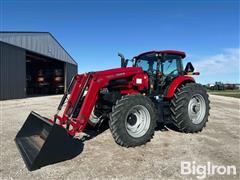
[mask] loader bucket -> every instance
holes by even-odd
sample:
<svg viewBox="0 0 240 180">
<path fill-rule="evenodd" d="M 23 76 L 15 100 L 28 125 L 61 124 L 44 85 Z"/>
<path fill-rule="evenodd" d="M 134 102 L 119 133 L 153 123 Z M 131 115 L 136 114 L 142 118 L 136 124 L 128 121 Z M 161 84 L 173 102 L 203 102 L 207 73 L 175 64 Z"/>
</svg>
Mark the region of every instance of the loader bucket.
<svg viewBox="0 0 240 180">
<path fill-rule="evenodd" d="M 27 167 L 30 171 L 38 169 L 44 166 L 69 159 L 70 159 L 78 155 L 83 149 L 83 143 L 80 141 L 70 136 L 64 128 L 56 124 L 51 123 L 45 118 L 41 116 L 34 112 L 31 112 L 28 117 L 24 124 L 16 136 L 15 139 L 16 144 L 25 163 Z"/>
</svg>

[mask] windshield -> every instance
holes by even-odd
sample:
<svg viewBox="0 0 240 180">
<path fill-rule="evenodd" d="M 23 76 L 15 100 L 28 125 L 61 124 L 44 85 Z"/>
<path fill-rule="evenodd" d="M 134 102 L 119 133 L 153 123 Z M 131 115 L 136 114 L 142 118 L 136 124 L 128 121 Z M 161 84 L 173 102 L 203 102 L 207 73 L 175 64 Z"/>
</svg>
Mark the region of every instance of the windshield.
<svg viewBox="0 0 240 180">
<path fill-rule="evenodd" d="M 181 57 L 180 57 L 176 55 L 169 54 L 164 56 L 164 58 L 160 60 L 160 64 L 158 66 L 158 58 L 159 58 L 155 53 L 151 53 L 142 56 L 138 59 L 137 60 L 135 65 L 138 67 L 140 67 L 145 71 L 149 73 L 153 73 L 156 74 L 157 72 L 161 72 L 163 75 L 168 76 L 178 76 L 179 74 L 179 67 L 177 66 L 181 65 L 178 63 L 181 62 Z M 160 69 L 157 69 L 158 68 Z"/>
<path fill-rule="evenodd" d="M 140 67 L 144 70 L 142 71 L 146 71 L 152 73 L 156 73 L 157 69 L 157 57 L 155 53 L 150 53 L 148 54 L 142 55 L 141 58 L 138 59 L 136 63 L 136 66 Z"/>
<path fill-rule="evenodd" d="M 139 59 L 136 64 L 137 66 L 142 68 L 144 72 L 145 71 L 155 73 L 156 73 L 157 69 L 157 61 L 151 60 L 145 60 Z"/>
</svg>

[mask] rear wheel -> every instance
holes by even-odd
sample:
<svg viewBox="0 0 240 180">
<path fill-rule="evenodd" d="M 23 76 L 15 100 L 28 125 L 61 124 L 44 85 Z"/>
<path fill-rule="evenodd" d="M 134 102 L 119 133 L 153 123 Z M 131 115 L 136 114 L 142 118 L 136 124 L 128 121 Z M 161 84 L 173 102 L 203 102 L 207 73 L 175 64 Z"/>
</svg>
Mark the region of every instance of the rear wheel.
<svg viewBox="0 0 240 180">
<path fill-rule="evenodd" d="M 171 119 L 173 123 L 180 131 L 188 133 L 195 133 L 201 131 L 206 125 L 207 120 L 208 122 L 209 110 L 209 102 L 208 95 L 202 85 L 194 83 L 189 83 L 177 89 L 172 100 L 171 99 L 170 107 L 171 115 Z"/>
<path fill-rule="evenodd" d="M 127 147 L 131 147 L 140 145 L 144 144 L 149 141 L 153 137 L 156 124 L 156 116 L 154 106 L 152 102 L 149 98 L 139 94 L 135 95 L 127 95 L 122 97 L 122 99 L 118 100 L 113 108 L 112 112 L 110 116 L 109 124 L 111 132 L 117 144 Z"/>
</svg>

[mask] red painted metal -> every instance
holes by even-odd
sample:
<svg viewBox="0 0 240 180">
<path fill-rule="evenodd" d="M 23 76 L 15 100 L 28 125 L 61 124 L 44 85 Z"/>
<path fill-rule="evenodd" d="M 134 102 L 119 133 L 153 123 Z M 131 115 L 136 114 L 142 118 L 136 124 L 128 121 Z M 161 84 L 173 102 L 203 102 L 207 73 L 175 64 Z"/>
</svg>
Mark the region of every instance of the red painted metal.
<svg viewBox="0 0 240 180">
<path fill-rule="evenodd" d="M 72 92 L 73 92 L 69 98 L 69 99 L 68 103 L 69 102 L 66 107 L 64 113 L 64 114 L 67 118 L 69 114 L 71 114 L 73 106 L 76 102 L 79 95 L 80 94 L 81 86 L 82 85 L 85 83 L 87 76 L 87 74 L 82 74 L 80 75 L 76 75 L 75 78 L 75 83 L 73 87 Z"/>
<path fill-rule="evenodd" d="M 148 77 L 141 68 L 137 67 L 130 67 L 126 68 L 119 68 L 102 71 L 94 72 L 91 76 L 89 83 L 87 85 L 87 91 L 81 106 L 80 112 L 76 118 L 68 117 L 72 114 L 73 107 L 76 103 L 82 89 L 86 81 L 89 74 L 82 74 L 75 76 L 75 82 L 67 104 L 62 116 L 57 116 L 59 123 L 63 128 L 69 120 L 71 125 L 69 130 L 67 130 L 69 134 L 74 135 L 78 132 L 82 132 L 84 130 L 93 108 L 96 103 L 100 89 L 106 87 L 111 80 L 119 79 L 121 78 L 132 77 L 128 84 L 120 87 L 119 92 L 123 94 L 128 94 L 139 93 L 139 91 L 148 88 Z"/>
<path fill-rule="evenodd" d="M 174 93 L 179 85 L 180 85 L 187 82 L 195 82 L 195 81 L 192 77 L 183 75 L 184 76 L 180 76 L 173 80 L 171 84 L 168 89 L 167 93 L 165 97 L 167 99 L 169 99 L 173 97 Z"/>
<path fill-rule="evenodd" d="M 134 58 L 138 59 L 140 56 L 152 53 L 166 53 L 179 55 L 183 58 L 187 57 L 186 56 L 185 52 L 173 50 L 160 50 L 156 51 L 158 50 L 152 50 L 154 51 L 150 51 L 142 53 L 134 57 Z"/>
<path fill-rule="evenodd" d="M 132 82 L 133 86 L 139 87 L 138 88 L 138 90 L 141 90 L 148 89 L 148 83 L 149 85 L 148 78 L 147 74 L 139 73 L 141 74 L 136 74 L 133 78 L 131 82 Z"/>
<path fill-rule="evenodd" d="M 138 94 L 139 92 L 139 91 L 132 89 L 121 89 L 120 88 L 119 93 L 124 95 L 131 94 Z"/>
</svg>

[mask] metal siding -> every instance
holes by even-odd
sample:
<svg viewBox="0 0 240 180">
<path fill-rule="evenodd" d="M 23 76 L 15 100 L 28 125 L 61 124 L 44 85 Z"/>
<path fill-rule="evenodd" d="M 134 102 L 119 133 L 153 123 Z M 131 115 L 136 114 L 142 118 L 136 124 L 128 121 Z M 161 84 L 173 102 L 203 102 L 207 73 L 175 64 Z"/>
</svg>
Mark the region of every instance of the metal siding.
<svg viewBox="0 0 240 180">
<path fill-rule="evenodd" d="M 0 100 L 8 99 L 21 98 L 25 97 L 26 77 L 26 59 L 25 50 L 0 42 L 0 53 L 1 51 L 0 58 Z"/>
<path fill-rule="evenodd" d="M 0 32 L 0 41 L 8 43 L 37 53 L 40 54 L 72 64 L 76 64 L 76 63 L 72 58 L 65 50 L 50 33 L 40 33 L 42 32 L 36 33 L 32 32 L 34 33 L 28 32 L 30 33 L 18 32 Z"/>
<path fill-rule="evenodd" d="M 66 84 L 67 82 L 66 87 L 67 88 L 70 83 L 73 76 L 77 74 L 77 65 L 73 65 L 73 64 L 66 63 L 65 65 L 66 77 L 65 75 L 66 79 Z"/>
</svg>

